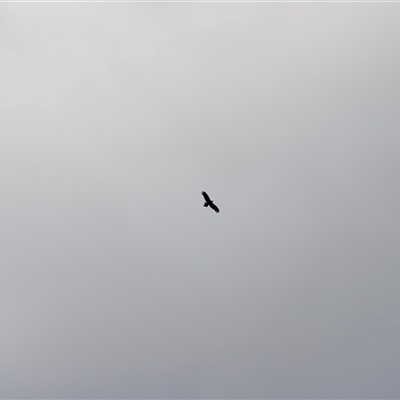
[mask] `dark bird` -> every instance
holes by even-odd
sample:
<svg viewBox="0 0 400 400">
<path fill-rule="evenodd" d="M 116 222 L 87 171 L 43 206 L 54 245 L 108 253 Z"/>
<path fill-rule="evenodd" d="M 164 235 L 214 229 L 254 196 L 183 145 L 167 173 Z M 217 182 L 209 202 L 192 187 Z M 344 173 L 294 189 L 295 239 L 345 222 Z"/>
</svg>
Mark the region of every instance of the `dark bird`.
<svg viewBox="0 0 400 400">
<path fill-rule="evenodd" d="M 202 191 L 202 194 L 205 200 L 204 207 L 208 207 L 208 206 L 214 210 L 214 211 L 218 213 L 219 211 L 219 209 L 213 202 L 205 191 Z"/>
</svg>

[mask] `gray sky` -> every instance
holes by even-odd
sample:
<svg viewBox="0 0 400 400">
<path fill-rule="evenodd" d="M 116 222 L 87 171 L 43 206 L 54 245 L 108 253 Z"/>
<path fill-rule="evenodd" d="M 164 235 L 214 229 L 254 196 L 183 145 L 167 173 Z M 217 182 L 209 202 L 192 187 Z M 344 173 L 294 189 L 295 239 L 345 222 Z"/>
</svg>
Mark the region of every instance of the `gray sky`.
<svg viewBox="0 0 400 400">
<path fill-rule="evenodd" d="M 1 161 L 0 397 L 13 398 L 399 398 L 400 332 L 399 214 L 400 126 L 400 3 L 263 3 L 117 3 L 4 3 L 0 5 Z M 204 207 L 200 191 L 206 190 L 222 211 L 218 214 Z"/>
</svg>

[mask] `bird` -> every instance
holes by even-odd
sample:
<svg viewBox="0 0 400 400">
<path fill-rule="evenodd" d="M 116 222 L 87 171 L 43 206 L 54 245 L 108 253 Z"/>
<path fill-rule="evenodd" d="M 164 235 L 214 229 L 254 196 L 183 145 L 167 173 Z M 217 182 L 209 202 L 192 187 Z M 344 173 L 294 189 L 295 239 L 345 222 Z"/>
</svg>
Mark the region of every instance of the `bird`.
<svg viewBox="0 0 400 400">
<path fill-rule="evenodd" d="M 208 207 L 208 206 L 214 210 L 215 212 L 219 213 L 219 209 L 213 202 L 205 191 L 202 191 L 201 193 L 203 196 L 205 200 L 204 207 Z"/>
</svg>

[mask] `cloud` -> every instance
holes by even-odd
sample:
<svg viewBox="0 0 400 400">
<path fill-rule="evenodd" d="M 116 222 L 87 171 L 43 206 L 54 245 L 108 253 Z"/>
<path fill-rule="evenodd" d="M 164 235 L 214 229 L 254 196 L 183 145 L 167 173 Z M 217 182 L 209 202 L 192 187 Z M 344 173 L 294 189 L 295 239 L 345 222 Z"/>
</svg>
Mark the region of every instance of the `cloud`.
<svg viewBox="0 0 400 400">
<path fill-rule="evenodd" d="M 3 355 L 0 367 L 3 397 L 107 398 L 287 398 L 398 397 L 397 371 L 398 345 L 398 198 L 397 179 L 399 142 L 397 114 L 398 72 L 398 17 L 396 4 L 189 4 L 87 4 L 50 4 L 3 4 L 1 77 L 2 151 L 1 159 L 3 258 L 1 287 Z M 201 191 L 206 189 L 222 211 L 217 215 L 202 207 Z"/>
</svg>

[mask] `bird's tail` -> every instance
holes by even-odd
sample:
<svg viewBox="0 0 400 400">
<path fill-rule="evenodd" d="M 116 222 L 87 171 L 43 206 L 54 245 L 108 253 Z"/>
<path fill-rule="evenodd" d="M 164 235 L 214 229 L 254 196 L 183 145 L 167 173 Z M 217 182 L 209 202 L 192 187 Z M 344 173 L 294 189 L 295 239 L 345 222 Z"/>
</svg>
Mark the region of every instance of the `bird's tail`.
<svg viewBox="0 0 400 400">
<path fill-rule="evenodd" d="M 208 207 L 208 203 L 206 201 L 203 206 L 206 207 Z"/>
</svg>

